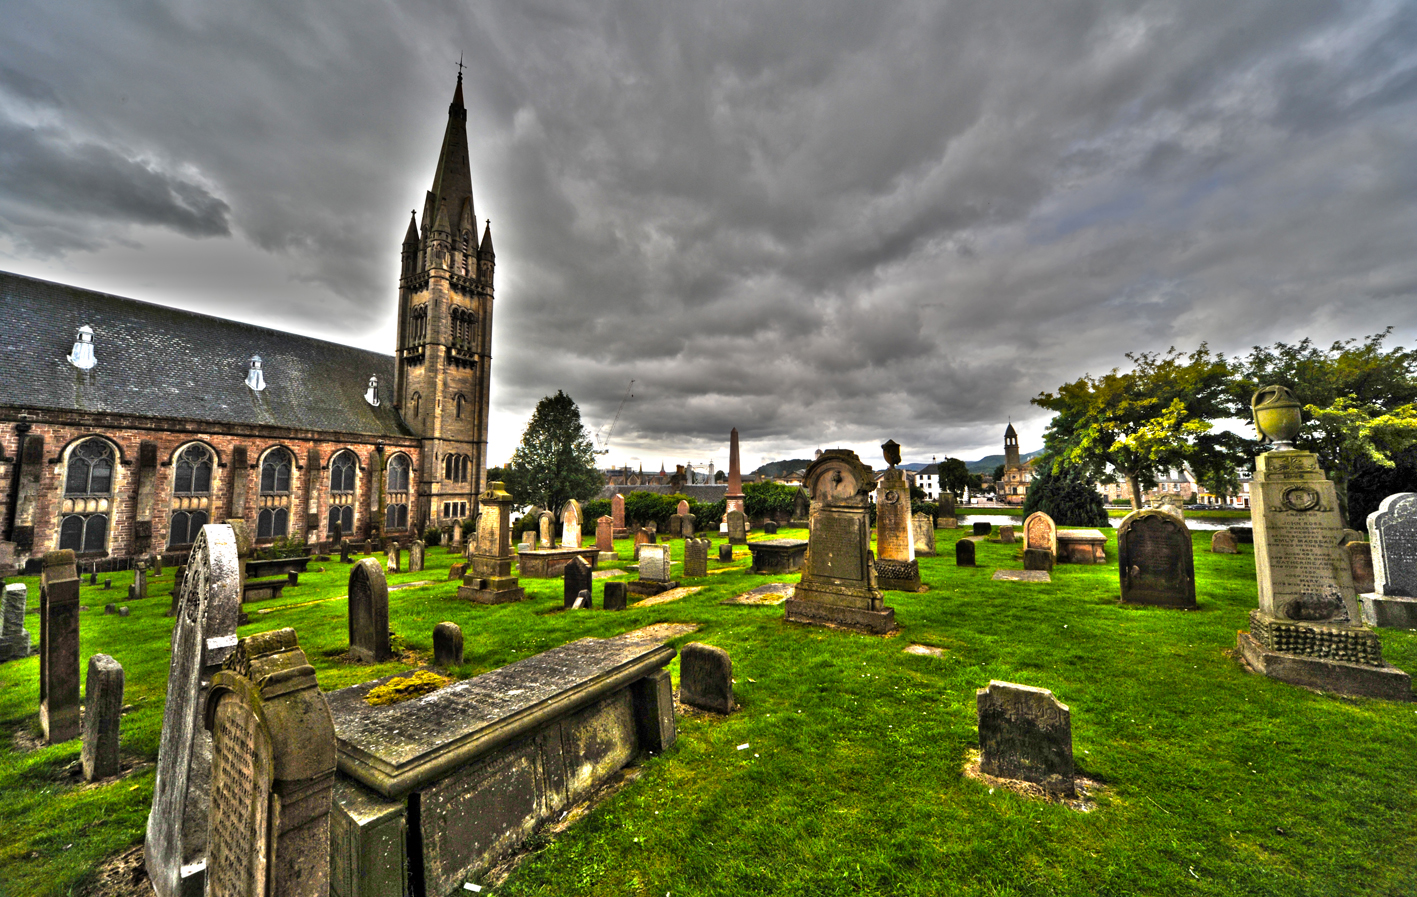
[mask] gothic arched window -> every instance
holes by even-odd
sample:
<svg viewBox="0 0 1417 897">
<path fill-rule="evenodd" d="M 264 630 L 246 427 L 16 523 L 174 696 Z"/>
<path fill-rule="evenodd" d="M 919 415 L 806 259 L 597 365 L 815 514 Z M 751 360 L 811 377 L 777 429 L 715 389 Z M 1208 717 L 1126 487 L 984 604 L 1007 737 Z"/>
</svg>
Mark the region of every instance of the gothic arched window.
<svg viewBox="0 0 1417 897">
<path fill-rule="evenodd" d="M 352 452 L 346 450 L 338 453 L 330 463 L 330 482 L 331 504 L 328 517 L 328 525 L 331 535 L 337 523 L 344 535 L 352 534 L 354 527 L 354 512 L 357 459 Z"/>
<path fill-rule="evenodd" d="M 268 452 L 262 460 L 260 486 L 260 509 L 257 520 L 257 539 L 265 539 L 287 536 L 289 531 L 289 509 L 294 458 L 286 449 L 278 447 Z"/>
<path fill-rule="evenodd" d="M 194 541 L 202 526 L 209 522 L 209 510 L 211 497 L 214 456 L 208 447 L 200 443 L 194 443 L 178 452 L 174 466 L 173 491 L 168 543 L 170 547 L 188 545 Z"/>
<path fill-rule="evenodd" d="M 408 495 L 410 483 L 410 461 L 406 455 L 400 454 L 390 459 L 387 466 L 386 496 L 387 500 L 385 524 L 385 530 L 399 530 L 406 529 L 408 525 Z"/>
<path fill-rule="evenodd" d="M 111 444 L 97 436 L 79 442 L 70 449 L 67 463 L 60 524 L 59 549 L 72 549 L 77 553 L 100 553 L 105 551 L 112 500 L 115 453 Z"/>
<path fill-rule="evenodd" d="M 293 463 L 290 453 L 282 448 L 277 448 L 266 455 L 261 468 L 261 485 L 260 490 L 262 495 L 286 493 L 290 491 L 291 474 Z"/>
</svg>

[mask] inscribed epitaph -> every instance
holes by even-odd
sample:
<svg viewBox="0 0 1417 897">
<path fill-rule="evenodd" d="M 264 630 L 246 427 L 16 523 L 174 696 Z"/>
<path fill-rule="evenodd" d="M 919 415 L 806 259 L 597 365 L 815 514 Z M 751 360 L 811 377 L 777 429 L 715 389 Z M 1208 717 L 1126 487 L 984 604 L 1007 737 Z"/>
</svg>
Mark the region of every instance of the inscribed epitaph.
<svg viewBox="0 0 1417 897">
<path fill-rule="evenodd" d="M 1025 548 L 1044 549 L 1057 558 L 1057 527 L 1051 516 L 1044 512 L 1038 511 L 1029 515 L 1023 523 Z"/>
<path fill-rule="evenodd" d="M 1074 767 L 1069 707 L 1057 701 L 1049 690 L 994 680 L 987 688 L 979 689 L 976 697 L 980 755 L 980 770 L 987 775 L 1033 782 L 1054 793 L 1071 794 L 1074 789 Z"/>
<path fill-rule="evenodd" d="M 580 504 L 576 500 L 572 499 L 566 502 L 561 509 L 562 527 L 561 547 L 572 548 L 580 548 L 582 544 L 582 512 Z"/>
<path fill-rule="evenodd" d="M 1185 522 L 1162 509 L 1144 509 L 1130 513 L 1118 527 L 1118 547 L 1121 599 L 1124 603 L 1171 607 L 1196 608 L 1196 597 L 1192 540 Z"/>
</svg>

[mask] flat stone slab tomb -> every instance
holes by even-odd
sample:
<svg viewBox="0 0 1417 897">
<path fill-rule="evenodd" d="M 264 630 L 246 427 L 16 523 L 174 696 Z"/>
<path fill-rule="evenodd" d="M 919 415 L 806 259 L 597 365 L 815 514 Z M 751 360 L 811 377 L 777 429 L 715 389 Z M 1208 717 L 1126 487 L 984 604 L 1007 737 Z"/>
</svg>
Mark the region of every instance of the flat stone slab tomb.
<svg viewBox="0 0 1417 897">
<path fill-rule="evenodd" d="M 1057 544 L 1057 558 L 1060 563 L 1089 564 L 1100 564 L 1106 562 L 1105 550 L 1106 536 L 1098 529 L 1085 529 L 1065 530 L 1059 529 L 1056 534 Z"/>
<path fill-rule="evenodd" d="M 558 578 L 562 575 L 567 564 L 577 556 L 582 557 L 593 571 L 598 568 L 599 550 L 592 546 L 588 548 L 563 548 L 539 550 L 519 550 L 517 555 L 519 575 L 524 578 Z"/>
<path fill-rule="evenodd" d="M 672 690 L 667 667 L 676 649 L 655 641 L 586 638 L 396 705 L 369 706 L 364 695 L 391 676 L 328 694 L 338 745 L 338 771 L 331 817 L 331 894 L 335 897 L 364 897 L 420 892 L 431 896 L 461 893 L 463 883 L 523 842 L 542 822 L 555 817 L 640 756 L 666 750 L 676 740 Z"/>
<path fill-rule="evenodd" d="M 1011 581 L 1028 582 L 1051 583 L 1051 578 L 1049 572 L 1041 570 L 996 570 L 991 577 L 993 581 Z"/>
</svg>

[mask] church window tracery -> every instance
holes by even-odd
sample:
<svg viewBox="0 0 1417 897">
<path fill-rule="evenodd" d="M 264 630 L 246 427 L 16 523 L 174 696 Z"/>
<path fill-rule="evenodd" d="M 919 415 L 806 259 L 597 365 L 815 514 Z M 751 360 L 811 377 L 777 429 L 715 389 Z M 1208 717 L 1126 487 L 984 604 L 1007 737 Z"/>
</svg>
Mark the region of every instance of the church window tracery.
<svg viewBox="0 0 1417 897">
<path fill-rule="evenodd" d="M 59 548 L 73 550 L 77 553 L 100 553 L 106 550 L 112 496 L 115 453 L 111 444 L 99 437 L 91 437 L 80 442 L 71 448 L 66 466 L 64 497 L 61 508 Z"/>
<path fill-rule="evenodd" d="M 178 453 L 175 461 L 168 543 L 170 547 L 189 545 L 194 541 L 202 526 L 209 522 L 214 457 L 210 449 L 201 443 L 192 443 Z"/>
<path fill-rule="evenodd" d="M 264 539 L 288 536 L 289 529 L 289 509 L 293 463 L 293 457 L 285 448 L 275 448 L 266 454 L 261 465 L 260 496 L 261 507 L 257 519 L 257 539 Z"/>
<path fill-rule="evenodd" d="M 385 529 L 390 531 L 406 529 L 408 525 L 408 494 L 410 486 L 410 463 L 407 455 L 399 454 L 391 458 L 387 467 L 386 492 L 387 503 L 386 508 Z"/>
<path fill-rule="evenodd" d="M 353 532 L 357 461 L 356 456 L 348 450 L 343 450 L 332 459 L 330 465 L 330 482 L 331 504 L 328 517 L 328 525 L 331 532 L 337 523 L 340 527 L 343 534 L 349 535 Z"/>
</svg>

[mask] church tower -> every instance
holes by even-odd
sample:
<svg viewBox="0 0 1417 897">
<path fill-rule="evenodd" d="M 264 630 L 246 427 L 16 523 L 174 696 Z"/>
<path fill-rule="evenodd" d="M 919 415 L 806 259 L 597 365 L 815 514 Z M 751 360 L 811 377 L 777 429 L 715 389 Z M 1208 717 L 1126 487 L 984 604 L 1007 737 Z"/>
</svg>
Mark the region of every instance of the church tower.
<svg viewBox="0 0 1417 897">
<path fill-rule="evenodd" d="M 421 220 L 411 220 L 402 248 L 394 399 L 403 418 L 422 442 L 417 502 L 410 510 L 410 523 L 422 527 L 472 515 L 485 478 L 490 388 L 490 356 L 495 264 L 489 219 L 480 240 L 473 200 L 461 71 L 459 74 L 431 190 L 427 193 Z"/>
<path fill-rule="evenodd" d="M 1005 457 L 1005 470 L 1021 466 L 1019 446 L 1017 434 L 1010 421 L 1004 435 Z"/>
</svg>

